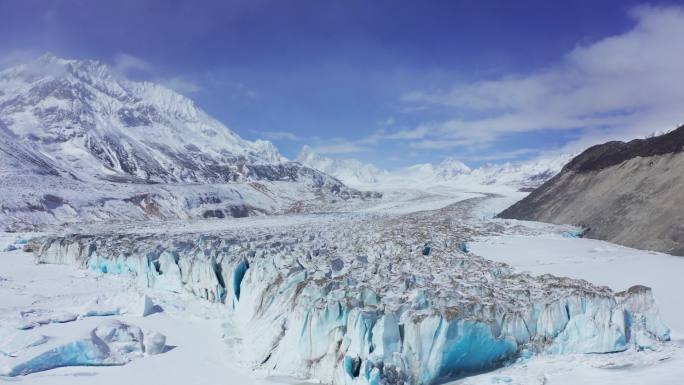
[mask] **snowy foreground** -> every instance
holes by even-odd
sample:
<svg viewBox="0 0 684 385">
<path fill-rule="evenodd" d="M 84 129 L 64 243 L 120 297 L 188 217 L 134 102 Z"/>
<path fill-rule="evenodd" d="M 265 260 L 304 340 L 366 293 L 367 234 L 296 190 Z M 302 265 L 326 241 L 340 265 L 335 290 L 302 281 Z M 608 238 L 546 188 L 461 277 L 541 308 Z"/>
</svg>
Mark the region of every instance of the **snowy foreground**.
<svg viewBox="0 0 684 385">
<path fill-rule="evenodd" d="M 504 197 L 435 188 L 431 191 L 384 191 L 383 201 L 362 203 L 344 212 L 170 223 L 162 227 L 141 223 L 137 224 L 71 228 L 59 234 L 44 234 L 27 243 L 36 255 L 16 250 L 0 254 L 0 378 L 30 384 L 99 383 L 245 384 L 298 383 L 310 378 L 334 384 L 474 383 L 562 384 L 566 383 L 677 384 L 684 378 L 684 357 L 680 332 L 684 331 L 684 317 L 677 297 L 684 285 L 675 272 L 684 270 L 684 259 L 618 247 L 607 243 L 575 238 L 577 228 L 491 219 L 491 214 L 518 197 L 514 192 Z M 2 234 L 0 247 L 38 235 Z"/>
</svg>

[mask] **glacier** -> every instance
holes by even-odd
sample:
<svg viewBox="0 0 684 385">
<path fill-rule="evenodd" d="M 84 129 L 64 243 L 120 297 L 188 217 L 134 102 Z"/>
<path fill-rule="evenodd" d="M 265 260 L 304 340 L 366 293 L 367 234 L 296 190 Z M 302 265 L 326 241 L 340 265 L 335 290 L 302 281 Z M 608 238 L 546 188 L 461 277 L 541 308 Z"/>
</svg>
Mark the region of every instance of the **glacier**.
<svg viewBox="0 0 684 385">
<path fill-rule="evenodd" d="M 468 251 L 464 245 L 473 236 L 501 231 L 496 223 L 474 226 L 470 213 L 482 198 L 473 198 L 442 209 L 397 216 L 341 214 L 312 223 L 306 221 L 275 225 L 267 221 L 251 226 L 235 226 L 230 222 L 204 231 L 175 234 L 163 232 L 126 231 L 118 226 L 115 231 L 99 229 L 90 233 L 55 235 L 34 239 L 36 262 L 72 264 L 104 274 L 129 275 L 143 286 L 175 292 L 187 292 L 205 300 L 225 305 L 241 335 L 240 358 L 245 365 L 299 378 L 312 378 L 331 384 L 438 384 L 481 371 L 496 368 L 531 354 L 606 353 L 637 349 L 648 349 L 670 339 L 669 330 L 660 319 L 650 288 L 637 285 L 622 293 L 581 280 L 545 275 L 537 277 L 518 272 L 506 264 L 485 259 Z M 428 256 L 422 253 L 426 242 L 432 248 Z"/>
</svg>

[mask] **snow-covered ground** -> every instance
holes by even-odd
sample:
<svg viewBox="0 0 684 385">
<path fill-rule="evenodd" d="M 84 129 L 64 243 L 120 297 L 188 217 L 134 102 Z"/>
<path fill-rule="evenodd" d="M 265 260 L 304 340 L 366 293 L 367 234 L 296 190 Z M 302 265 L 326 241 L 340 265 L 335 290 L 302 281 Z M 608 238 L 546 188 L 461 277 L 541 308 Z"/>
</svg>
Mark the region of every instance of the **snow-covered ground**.
<svg viewBox="0 0 684 385">
<path fill-rule="evenodd" d="M 275 383 L 262 379 L 265 375 L 237 366 L 228 338 L 223 338 L 227 320 L 225 307 L 198 300 L 190 295 L 147 290 L 136 285 L 129 278 L 100 274 L 70 266 L 42 264 L 35 265 L 32 254 L 18 250 L 0 253 L 0 337 L 0 351 L 4 351 L 11 344 L 17 351 L 9 352 L 13 357 L 0 353 L 0 369 L 18 363 L 61 345 L 87 336 L 91 330 L 106 320 L 115 319 L 141 328 L 145 331 L 153 330 L 166 335 L 167 352 L 156 355 L 148 355 L 122 366 L 85 367 L 81 366 L 60 368 L 25 376 L 11 377 L 12 382 L 26 384 L 133 384 L 152 383 L 175 384 L 216 384 L 222 381 L 233 384 L 258 385 Z M 109 310 L 120 309 L 122 315 L 85 317 L 69 322 L 53 322 L 27 330 L 18 330 L 15 326 L 22 312 L 28 316 L 32 313 L 49 315 L 54 312 L 77 314 L 96 308 Z M 144 294 L 148 295 L 161 310 L 144 317 L 135 313 Z M 12 244 L 16 239 L 24 239 L 21 234 L 0 233 L 0 245 Z M 35 336 L 46 336 L 45 342 L 24 349 L 18 341 L 41 342 Z M 0 376 L 0 382 L 11 380 Z"/>
<path fill-rule="evenodd" d="M 535 275 L 546 273 L 583 279 L 621 291 L 635 284 L 651 286 L 663 318 L 673 330 L 673 341 L 649 351 L 602 354 L 537 355 L 501 369 L 456 381 L 465 384 L 680 384 L 684 374 L 683 334 L 684 316 L 678 296 L 684 290 L 684 281 L 678 277 L 684 269 L 684 258 L 630 249 L 599 241 L 562 236 L 571 227 L 492 219 L 492 215 L 521 196 L 517 191 L 498 189 L 499 196 L 487 195 L 495 192 L 493 186 L 479 190 L 432 187 L 426 190 L 387 187 L 381 200 L 350 205 L 346 212 L 308 214 L 185 222 L 119 224 L 108 227 L 70 227 L 61 233 L 146 234 L 170 238 L 190 234 L 245 232 L 253 235 L 275 230 L 279 233 L 310 227 L 320 231 L 337 226 L 344 228 L 373 221 L 400 229 L 408 224 L 411 232 L 429 231 L 430 224 L 450 223 L 445 235 L 464 237 L 463 229 L 477 237 L 466 244 L 471 253 L 506 263 Z M 105 367 L 66 367 L 10 378 L 0 376 L 0 381 L 15 381 L 25 384 L 118 384 L 122 383 L 209 384 L 221 383 L 255 385 L 279 383 L 301 383 L 305 381 L 279 376 L 277 371 L 254 370 L 242 366 L 237 348 L 243 346 L 233 315 L 223 304 L 201 300 L 187 291 L 177 293 L 143 287 L 131 276 L 105 274 L 68 265 L 35 264 L 33 254 L 15 250 L 0 253 L 0 352 L 0 369 L 15 365 L 62 345 L 81 339 L 109 318 L 142 328 L 143 332 L 155 331 L 165 335 L 167 348 L 159 355 L 143 354 L 124 365 Z M 447 219 L 459 220 L 460 211 L 444 209 L 450 204 L 480 196 L 469 223 L 441 222 Z M 0 233 L 0 250 L 17 240 L 37 235 Z M 158 308 L 143 318 L 140 303 L 146 294 Z M 438 236 L 431 241 L 437 254 L 442 230 L 434 229 L 434 234 L 426 233 L 424 237 Z M 84 316 L 90 311 L 116 314 L 107 316 Z M 23 322 L 36 324 L 32 329 L 16 329 Z M 39 324 L 46 320 L 69 320 L 75 317 L 74 321 Z M 497 234 L 476 236 L 493 228 Z M 435 210 L 421 216 L 423 210 Z M 440 214 L 447 218 L 431 218 Z"/>
<path fill-rule="evenodd" d="M 495 383 L 526 384 L 598 384 L 671 385 L 682 384 L 684 380 L 684 312 L 682 297 L 684 290 L 684 258 L 656 252 L 633 249 L 598 240 L 564 236 L 551 225 L 541 225 L 533 222 L 503 221 L 512 226 L 516 224 L 542 229 L 550 229 L 533 235 L 518 234 L 481 237 L 467 245 L 473 252 L 486 258 L 510 264 L 519 270 L 536 275 L 547 274 L 585 279 L 593 283 L 608 286 L 615 290 L 624 290 L 637 283 L 651 287 L 663 319 L 672 329 L 672 346 L 665 350 L 646 354 L 631 352 L 600 356 L 573 355 L 569 356 L 541 356 L 489 373 L 459 381 L 458 384 L 490 384 Z"/>
<path fill-rule="evenodd" d="M 564 237 L 556 232 L 534 236 L 520 235 L 507 235 L 482 238 L 468 244 L 474 253 L 489 259 L 506 263 L 519 269 L 536 275 L 548 273 L 554 275 L 585 279 L 593 283 L 608 286 L 617 291 L 624 290 L 635 284 L 642 284 L 652 288 L 663 319 L 673 330 L 673 337 L 684 338 L 684 308 L 682 298 L 684 291 L 684 258 L 661 253 L 634 249 L 594 239 Z"/>
</svg>

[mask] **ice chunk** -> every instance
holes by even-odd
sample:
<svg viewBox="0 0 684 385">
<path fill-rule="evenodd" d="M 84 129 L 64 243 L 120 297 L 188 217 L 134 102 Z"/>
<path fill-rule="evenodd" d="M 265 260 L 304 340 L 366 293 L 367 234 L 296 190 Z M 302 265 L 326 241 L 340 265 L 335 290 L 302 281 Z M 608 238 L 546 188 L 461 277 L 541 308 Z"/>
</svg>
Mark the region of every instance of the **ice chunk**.
<svg viewBox="0 0 684 385">
<path fill-rule="evenodd" d="M 154 287 L 158 289 L 170 291 L 179 293 L 182 292 L 183 284 L 181 276 L 181 270 L 177 263 L 177 259 L 176 254 L 166 251 L 160 255 L 158 260 L 154 263 L 158 264 L 158 273 L 156 268 L 149 270 L 154 273 Z"/>
<path fill-rule="evenodd" d="M 15 325 L 15 329 L 25 330 L 32 329 L 39 326 L 54 323 L 62 323 L 71 322 L 77 319 L 77 315 L 69 312 L 56 312 L 52 310 L 40 309 L 32 309 L 20 312 L 21 317 Z"/>
<path fill-rule="evenodd" d="M 116 308 L 96 308 L 98 309 L 93 309 L 87 310 L 80 316 L 84 317 L 100 317 L 118 315 L 120 314 L 120 309 Z"/>
<path fill-rule="evenodd" d="M 144 351 L 143 338 L 143 333 L 138 327 L 125 324 L 115 320 L 109 320 L 104 322 L 90 332 L 90 337 L 65 344 L 47 351 L 8 369 L 4 374 L 8 376 L 24 375 L 66 366 L 100 366 L 123 365 L 135 358 L 142 356 Z M 154 336 L 151 346 L 157 348 L 159 338 Z"/>
<path fill-rule="evenodd" d="M 92 317 L 99 317 L 119 315 L 121 314 L 122 310 L 117 304 L 112 303 L 112 299 L 110 298 L 95 297 L 89 302 L 83 306 L 79 318 Z"/>
<path fill-rule="evenodd" d="M 651 288 L 640 285 L 630 287 L 626 292 L 616 294 L 623 299 L 623 304 L 629 313 L 629 317 L 630 327 L 636 330 L 643 330 L 657 340 L 662 341 L 666 341 L 670 340 L 670 330 L 663 322 L 660 317 L 652 292 Z"/>
<path fill-rule="evenodd" d="M 53 369 L 58 367 L 71 366 L 115 365 L 116 363 L 112 361 L 108 362 L 106 352 L 99 346 L 91 340 L 80 340 L 55 348 L 24 362 L 14 366 L 4 373 L 4 375 L 11 376 L 23 375 Z"/>
<path fill-rule="evenodd" d="M 153 302 L 150 297 L 146 295 L 142 295 L 136 306 L 133 309 L 132 313 L 141 317 L 145 317 L 156 312 L 156 308 Z"/>
<path fill-rule="evenodd" d="M 48 337 L 37 333 L 33 331 L 27 331 L 4 327 L 0 329 L 0 355 L 10 356 L 14 356 L 18 353 L 27 349 L 43 344 L 48 341 Z"/>
<path fill-rule="evenodd" d="M 166 336 L 160 333 L 152 331 L 147 331 L 149 332 L 145 333 L 144 342 L 145 352 L 149 355 L 154 355 L 158 354 L 163 353 L 166 347 Z"/>
</svg>

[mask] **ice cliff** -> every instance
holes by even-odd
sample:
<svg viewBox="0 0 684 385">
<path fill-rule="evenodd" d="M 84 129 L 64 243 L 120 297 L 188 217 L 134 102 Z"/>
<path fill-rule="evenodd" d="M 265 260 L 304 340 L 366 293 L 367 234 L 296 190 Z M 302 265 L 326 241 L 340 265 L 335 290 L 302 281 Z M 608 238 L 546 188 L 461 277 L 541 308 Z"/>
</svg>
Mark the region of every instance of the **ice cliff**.
<svg viewBox="0 0 684 385">
<path fill-rule="evenodd" d="M 369 218 L 361 222 L 341 218 L 315 224 L 293 224 L 288 227 L 227 229 L 199 234 L 103 234 L 51 236 L 37 240 L 37 262 L 73 264 L 105 273 L 132 275 L 144 285 L 170 291 L 188 291 L 208 301 L 224 303 L 233 316 L 242 336 L 241 359 L 249 365 L 292 376 L 312 378 L 332 384 L 439 384 L 471 373 L 504 365 L 526 354 L 608 353 L 634 349 L 646 349 L 669 339 L 669 330 L 660 320 L 650 289 L 638 285 L 620 294 L 584 281 L 547 275 L 535 277 L 517 272 L 505 264 L 490 261 L 462 250 L 462 237 L 486 230 L 460 227 L 458 221 L 437 219 L 430 211 L 397 218 Z M 429 255 L 422 255 L 425 242 L 432 246 Z M 444 218 L 454 218 L 457 212 L 447 212 Z"/>
</svg>

